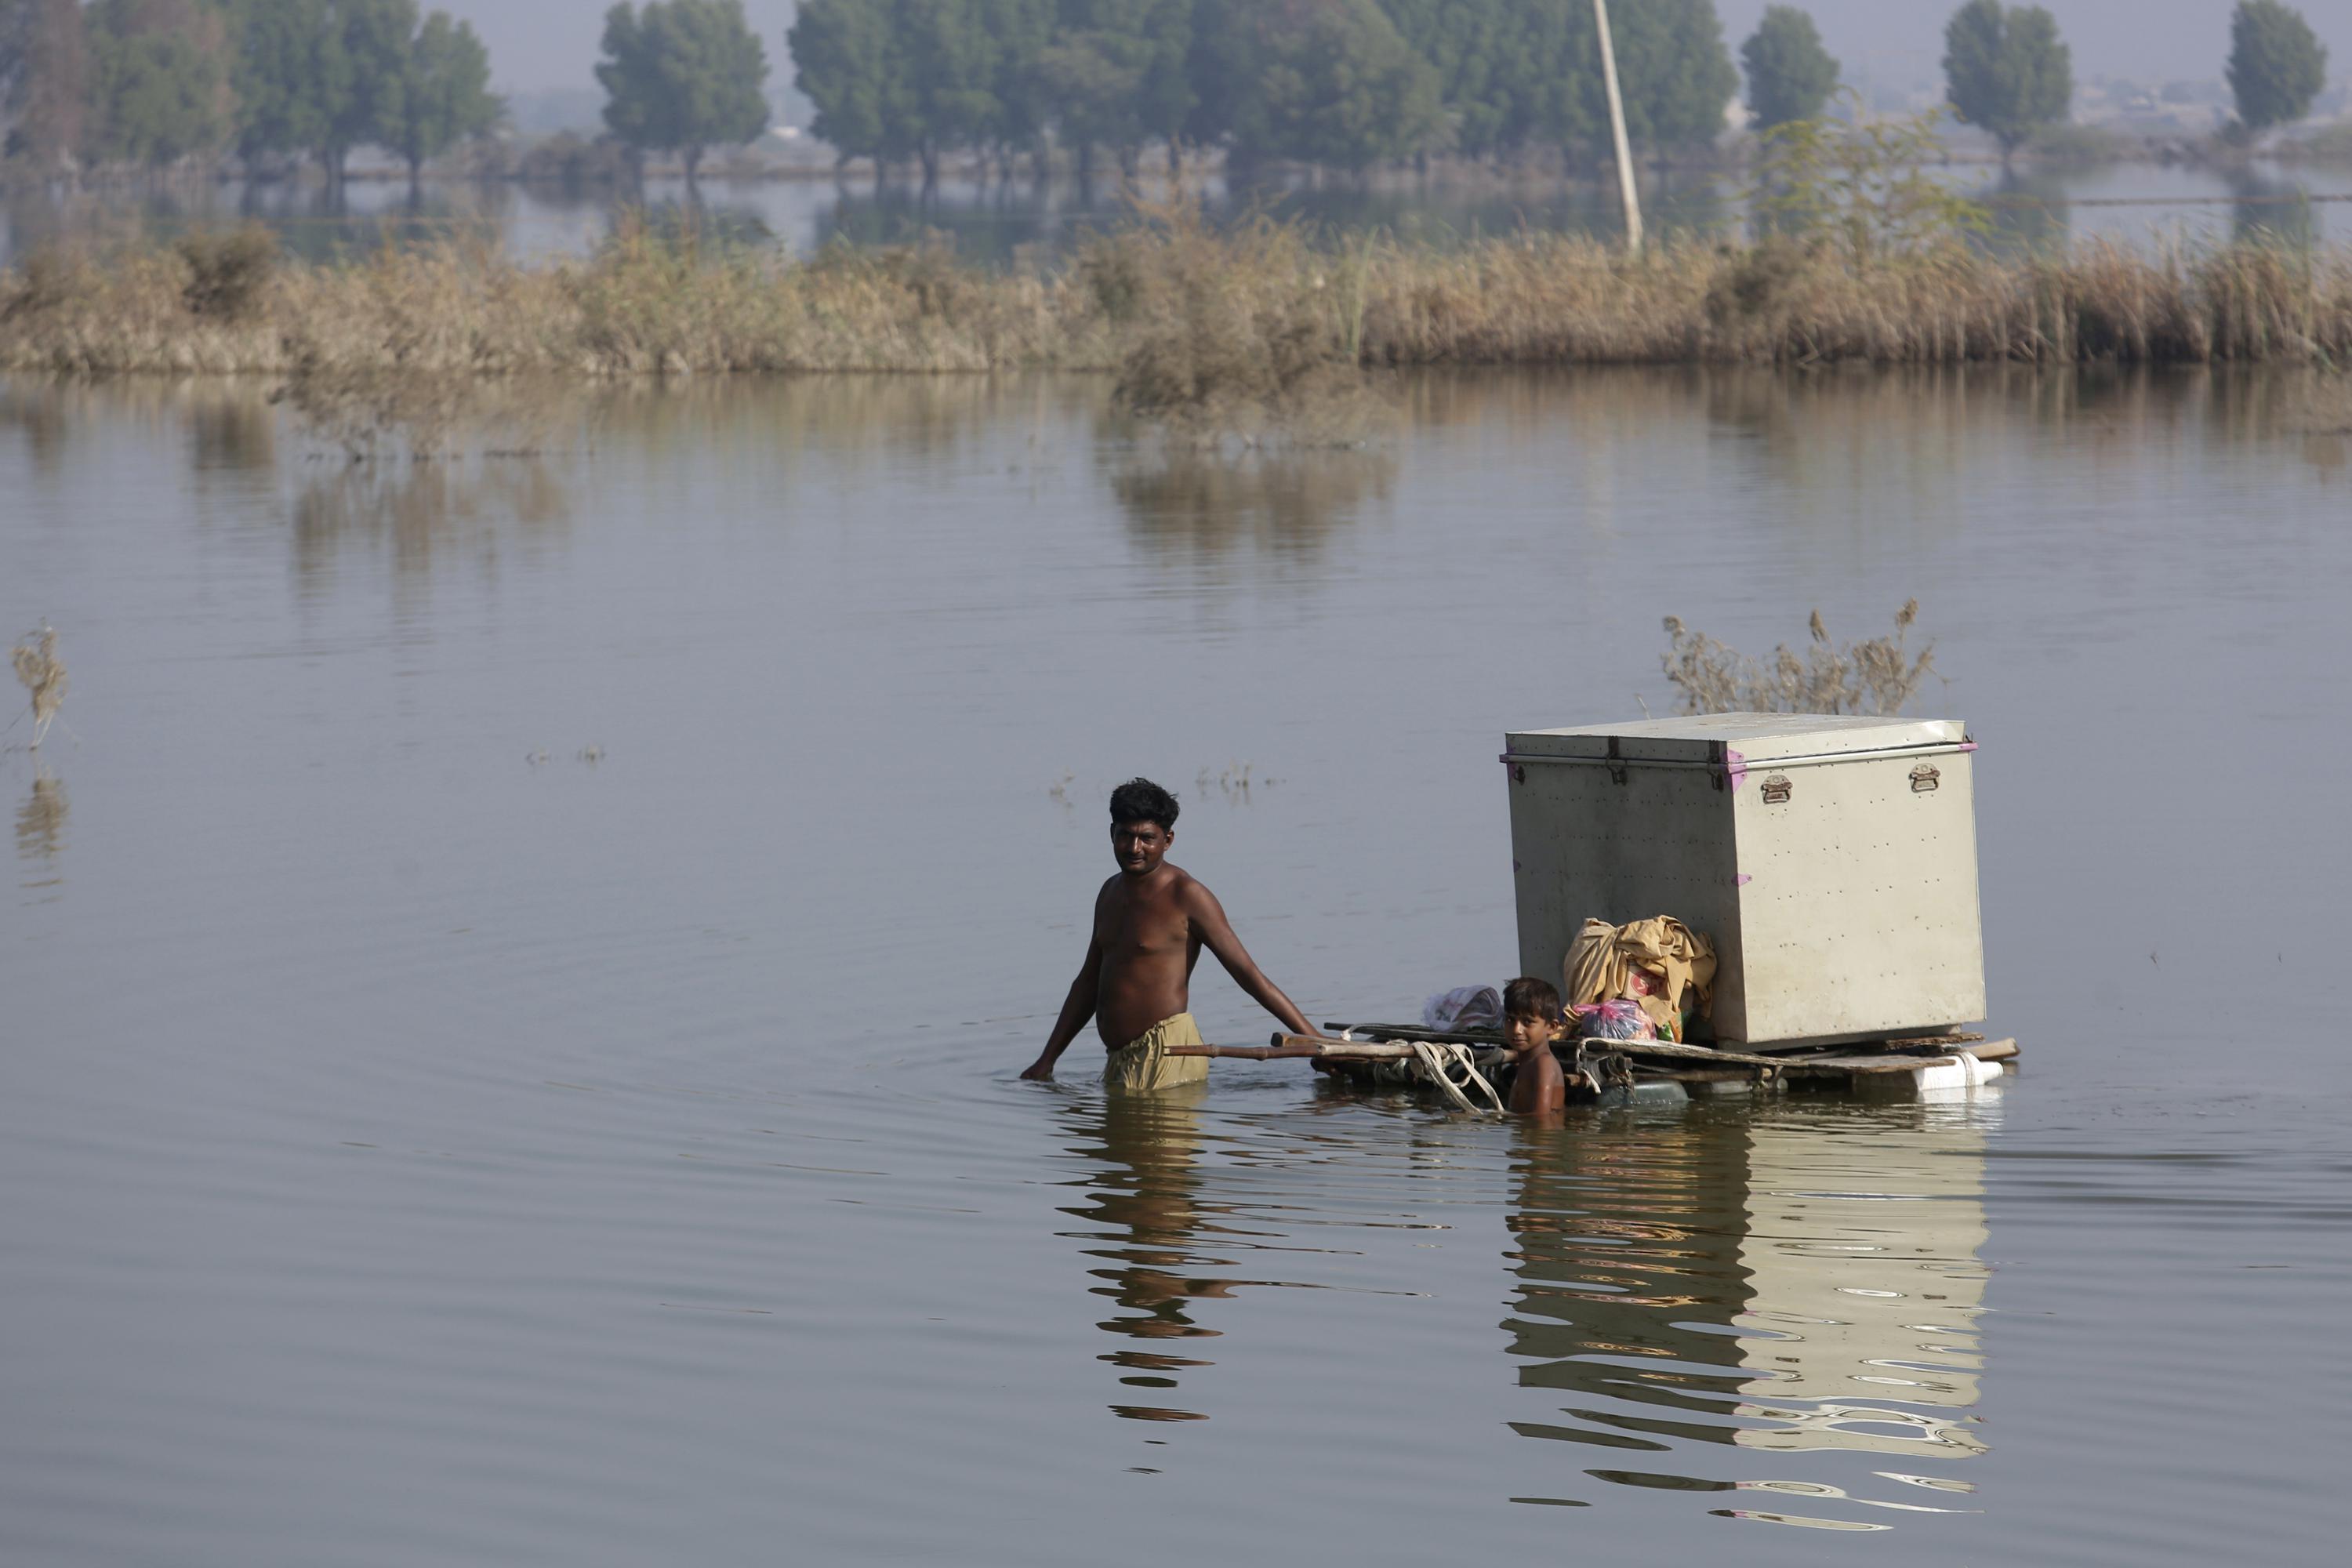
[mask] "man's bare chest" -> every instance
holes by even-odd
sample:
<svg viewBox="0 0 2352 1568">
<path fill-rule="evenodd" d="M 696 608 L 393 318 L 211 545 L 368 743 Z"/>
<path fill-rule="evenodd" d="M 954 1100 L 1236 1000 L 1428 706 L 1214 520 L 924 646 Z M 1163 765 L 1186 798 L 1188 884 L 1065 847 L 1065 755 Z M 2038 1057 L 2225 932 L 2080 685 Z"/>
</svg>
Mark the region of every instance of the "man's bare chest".
<svg viewBox="0 0 2352 1568">
<path fill-rule="evenodd" d="M 1136 953 L 1180 951 L 1189 948 L 1192 925 L 1186 913 L 1171 898 L 1126 901 L 1106 910 L 1098 920 L 1096 935 L 1106 951 Z"/>
</svg>

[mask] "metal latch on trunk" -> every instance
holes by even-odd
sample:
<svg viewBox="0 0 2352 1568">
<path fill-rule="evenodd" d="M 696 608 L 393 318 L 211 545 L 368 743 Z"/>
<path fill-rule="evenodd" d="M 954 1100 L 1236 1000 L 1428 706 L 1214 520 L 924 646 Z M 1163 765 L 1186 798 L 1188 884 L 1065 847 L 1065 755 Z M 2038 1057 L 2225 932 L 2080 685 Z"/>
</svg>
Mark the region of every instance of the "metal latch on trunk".
<svg viewBox="0 0 2352 1568">
<path fill-rule="evenodd" d="M 1912 770 L 1909 775 L 1911 791 L 1916 794 L 1935 792 L 1939 786 L 1940 775 L 1939 770 L 1930 764 L 1923 763 Z"/>
<path fill-rule="evenodd" d="M 1761 794 L 1763 802 L 1768 805 L 1784 804 L 1792 796 L 1792 784 L 1789 778 L 1781 774 L 1772 774 L 1763 781 Z"/>
</svg>

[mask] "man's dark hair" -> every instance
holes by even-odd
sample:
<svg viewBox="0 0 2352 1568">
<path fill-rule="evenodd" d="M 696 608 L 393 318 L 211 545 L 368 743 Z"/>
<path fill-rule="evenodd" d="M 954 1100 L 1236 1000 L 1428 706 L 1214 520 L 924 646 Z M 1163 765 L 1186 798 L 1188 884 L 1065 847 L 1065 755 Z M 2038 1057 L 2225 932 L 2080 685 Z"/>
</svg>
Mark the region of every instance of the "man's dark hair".
<svg viewBox="0 0 2352 1568">
<path fill-rule="evenodd" d="M 1180 811 L 1180 805 L 1175 796 L 1164 788 L 1147 779 L 1138 777 L 1119 785 L 1111 793 L 1108 813 L 1113 825 L 1152 821 L 1171 834 Z"/>
<path fill-rule="evenodd" d="M 1559 1021 L 1562 1012 L 1559 993 L 1551 984 L 1540 978 L 1525 976 L 1511 980 L 1503 991 L 1505 1016 L 1534 1017 L 1549 1022 Z"/>
</svg>

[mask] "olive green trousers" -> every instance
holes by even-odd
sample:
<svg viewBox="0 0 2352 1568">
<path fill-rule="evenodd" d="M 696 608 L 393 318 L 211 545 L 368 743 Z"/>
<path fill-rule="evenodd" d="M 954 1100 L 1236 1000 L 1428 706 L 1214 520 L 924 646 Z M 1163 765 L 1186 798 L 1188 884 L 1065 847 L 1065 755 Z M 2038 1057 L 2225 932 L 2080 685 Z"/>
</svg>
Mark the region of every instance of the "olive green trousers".
<svg viewBox="0 0 2352 1568">
<path fill-rule="evenodd" d="M 1104 1085 L 1113 1091 L 1130 1092 L 1150 1091 L 1205 1081 L 1211 1059 L 1205 1057 L 1171 1057 L 1166 1053 L 1170 1046 L 1202 1044 L 1194 1018 L 1186 1012 L 1161 1021 L 1133 1041 L 1109 1053 L 1103 1079 Z"/>
</svg>

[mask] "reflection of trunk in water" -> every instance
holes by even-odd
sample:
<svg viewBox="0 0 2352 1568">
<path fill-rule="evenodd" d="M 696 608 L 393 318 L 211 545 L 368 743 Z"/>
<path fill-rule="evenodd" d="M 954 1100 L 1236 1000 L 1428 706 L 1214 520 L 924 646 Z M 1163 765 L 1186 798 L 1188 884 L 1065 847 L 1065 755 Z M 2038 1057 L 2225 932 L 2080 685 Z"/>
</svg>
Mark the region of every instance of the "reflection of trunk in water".
<svg viewBox="0 0 2352 1568">
<path fill-rule="evenodd" d="M 502 526 L 509 520 L 527 531 L 550 531 L 568 515 L 570 501 L 564 487 L 544 462 L 530 457 L 506 459 L 341 464 L 304 483 L 293 504 L 293 542 L 297 576 L 308 584 L 331 580 L 337 553 L 347 542 L 389 542 L 395 584 L 412 587 L 428 581 L 436 558 L 455 549 L 477 562 L 486 576 L 494 572 L 499 556 Z"/>
<path fill-rule="evenodd" d="M 1227 1260 L 1198 1258 L 1192 1249 L 1201 1223 L 1196 1163 L 1200 1144 L 1197 1087 L 1145 1096 L 1110 1097 L 1087 1107 L 1073 1119 L 1081 1153 L 1096 1163 L 1085 1203 L 1062 1210 L 1082 1221 L 1084 1228 L 1060 1233 L 1086 1243 L 1087 1256 L 1108 1260 L 1110 1266 L 1092 1269 L 1094 1293 L 1113 1300 L 1120 1310 L 1097 1325 L 1107 1331 L 1145 1342 L 1214 1338 L 1220 1331 L 1198 1325 L 1187 1308 L 1195 1300 L 1229 1297 L 1241 1281 L 1191 1273 L 1196 1265 L 1227 1267 Z M 1173 1390 L 1181 1370 L 1213 1363 L 1139 1344 L 1098 1357 L 1123 1370 L 1121 1384 L 1139 1389 Z M 1113 1404 L 1114 1414 L 1131 1419 L 1178 1421 L 1206 1419 L 1200 1413 L 1166 1406 Z"/>
<path fill-rule="evenodd" d="M 1919 1502 L 1878 1503 L 1819 1481 L 1664 1473 L 1659 1459 L 1702 1443 L 1788 1454 L 1835 1451 L 1878 1464 L 1898 1455 L 1912 1464 L 1876 1477 L 1936 1491 L 1969 1491 L 1964 1483 L 1906 1472 L 1984 1453 L 1972 1416 L 1981 1369 L 1973 1321 L 1983 1309 L 1981 1157 L 1990 1096 L 1960 1107 L 1762 1109 L 1744 1125 L 1696 1111 L 1671 1123 L 1523 1130 L 1510 1260 L 1521 1286 L 1506 1325 L 1521 1386 L 1569 1394 L 1568 1422 L 1514 1421 L 1518 1433 L 1621 1453 L 1639 1468 L 1591 1468 L 1585 1473 L 1620 1485 L 1704 1492 L 1759 1490 L 1792 1499 L 1845 1499 L 1855 1507 L 1940 1512 Z M 1869 1529 L 1842 1521 L 1774 1515 L 1790 1522 Z"/>
</svg>

